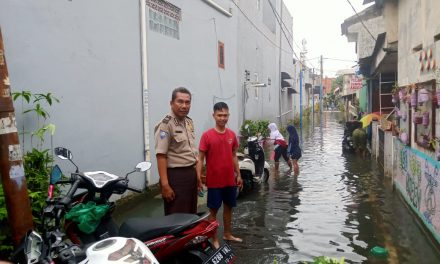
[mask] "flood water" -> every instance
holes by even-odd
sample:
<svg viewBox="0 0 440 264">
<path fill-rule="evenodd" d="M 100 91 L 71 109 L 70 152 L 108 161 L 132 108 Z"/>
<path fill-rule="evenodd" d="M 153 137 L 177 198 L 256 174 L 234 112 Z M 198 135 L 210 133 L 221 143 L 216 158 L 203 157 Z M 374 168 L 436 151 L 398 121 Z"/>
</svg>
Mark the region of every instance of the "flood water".
<svg viewBox="0 0 440 264">
<path fill-rule="evenodd" d="M 296 178 L 286 174 L 287 164 L 281 164 L 279 176 L 272 172 L 268 183 L 239 199 L 233 218 L 233 229 L 235 235 L 243 238 L 244 242 L 230 244 L 238 258 L 236 263 L 300 263 L 313 260 L 315 256 L 326 256 L 336 258 L 345 257 L 345 263 L 440 263 L 440 255 L 423 233 L 397 193 L 387 181 L 374 159 L 360 157 L 355 155 L 342 153 L 341 143 L 343 132 L 343 126 L 337 113 L 323 113 L 322 122 L 316 117 L 314 125 L 310 124 L 301 131 L 303 155 L 300 162 L 300 175 Z M 163 213 L 161 198 L 154 199 L 150 193 L 145 197 L 137 198 L 115 213 L 116 220 L 120 222 L 126 217 L 159 215 Z M 389 258 L 377 258 L 371 255 L 370 250 L 376 245 L 389 249 Z M 201 204 L 201 210 L 206 210 L 206 205 Z"/>
<path fill-rule="evenodd" d="M 351 154 L 343 154 L 341 144 L 343 126 L 337 113 L 323 113 L 322 122 L 316 118 L 315 125 L 309 125 L 302 130 L 302 141 L 303 156 L 300 162 L 300 175 L 296 178 L 286 174 L 287 165 L 281 166 L 278 177 L 272 173 L 269 182 L 257 191 L 241 199 L 234 215 L 234 226 L 236 234 L 245 240 L 242 244 L 232 244 L 238 257 L 239 263 L 276 263 L 299 263 L 312 260 L 315 256 L 327 256 L 337 258 L 345 257 L 345 263 L 440 263 L 439 254 L 420 229 L 398 195 L 387 182 L 374 159 L 361 157 Z M 389 257 L 384 259 L 374 257 L 369 252 L 375 245 L 389 249 Z"/>
</svg>

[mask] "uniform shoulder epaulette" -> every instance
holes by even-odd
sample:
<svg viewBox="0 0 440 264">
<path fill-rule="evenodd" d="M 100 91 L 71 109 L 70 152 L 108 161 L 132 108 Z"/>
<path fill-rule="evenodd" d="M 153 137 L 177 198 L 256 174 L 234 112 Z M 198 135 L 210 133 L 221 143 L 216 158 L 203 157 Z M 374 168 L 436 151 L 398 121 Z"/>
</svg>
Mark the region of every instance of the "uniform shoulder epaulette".
<svg viewBox="0 0 440 264">
<path fill-rule="evenodd" d="M 168 122 L 173 118 L 169 115 L 167 115 L 162 121 L 162 123 L 167 124 L 168 124 Z"/>
<path fill-rule="evenodd" d="M 192 119 L 188 116 L 186 116 L 186 118 L 192 121 Z"/>
</svg>

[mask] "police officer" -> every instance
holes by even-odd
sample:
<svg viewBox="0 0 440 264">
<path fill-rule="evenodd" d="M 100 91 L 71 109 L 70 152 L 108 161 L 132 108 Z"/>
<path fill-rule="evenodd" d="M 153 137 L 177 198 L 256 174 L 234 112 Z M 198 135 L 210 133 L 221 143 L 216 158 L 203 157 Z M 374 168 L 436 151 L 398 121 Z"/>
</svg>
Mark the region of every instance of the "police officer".
<svg viewBox="0 0 440 264">
<path fill-rule="evenodd" d="M 160 183 L 162 196 L 164 200 L 164 207 L 165 215 L 173 213 L 197 213 L 197 195 L 198 191 L 202 186 L 201 180 L 197 176 L 195 167 L 197 162 L 197 150 L 195 146 L 195 133 L 192 119 L 187 116 L 189 112 L 191 104 L 191 93 L 186 88 L 180 87 L 173 90 L 170 103 L 171 111 L 161 122 L 156 125 L 155 130 L 155 145 L 157 164 L 160 177 Z"/>
</svg>

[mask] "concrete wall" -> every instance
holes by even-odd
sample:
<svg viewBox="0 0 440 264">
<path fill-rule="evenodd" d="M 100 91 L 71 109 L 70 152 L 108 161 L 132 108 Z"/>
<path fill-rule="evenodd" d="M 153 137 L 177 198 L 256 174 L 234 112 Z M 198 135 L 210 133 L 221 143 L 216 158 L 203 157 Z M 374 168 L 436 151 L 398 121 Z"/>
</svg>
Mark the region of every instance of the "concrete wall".
<svg viewBox="0 0 440 264">
<path fill-rule="evenodd" d="M 398 7 L 399 13 L 398 28 L 399 26 L 398 59 L 398 82 L 400 86 L 426 81 L 435 78 L 434 71 L 420 71 L 420 65 L 419 58 L 420 52 L 413 49 L 421 44 L 422 50 L 426 51 L 429 47 L 433 49 L 433 57 L 437 62 L 437 66 L 440 59 L 440 41 L 435 41 L 434 36 L 440 34 L 440 23 L 437 22 L 440 15 L 440 2 L 435 0 L 421 1 L 401 0 Z"/>
<path fill-rule="evenodd" d="M 349 26 L 347 30 L 349 34 L 356 35 L 356 52 L 359 59 L 365 58 L 371 56 L 374 50 L 375 42 L 363 25 L 359 22 Z M 378 16 L 364 21 L 365 26 L 368 28 L 372 35 L 376 38 L 378 34 L 383 33 L 385 28 L 384 21 L 382 16 Z"/>
<path fill-rule="evenodd" d="M 238 10 L 238 35 L 237 39 L 238 45 L 237 51 L 239 55 L 237 59 L 238 63 L 237 69 L 238 83 L 241 87 L 241 94 L 239 102 L 241 103 L 241 111 L 245 119 L 267 119 L 273 121 L 279 121 L 278 116 L 282 113 L 287 112 L 292 104 L 292 99 L 288 97 L 286 93 L 280 93 L 280 67 L 279 63 L 280 51 L 280 39 L 281 41 L 281 70 L 288 72 L 293 78 L 294 74 L 292 59 L 293 55 L 284 35 L 280 36 L 282 33 L 277 22 L 274 32 L 272 23 L 275 16 L 268 1 L 262 1 L 259 9 L 254 1 L 240 1 L 239 5 L 247 17 L 251 19 L 252 23 Z M 271 0 L 270 2 L 276 10 L 278 14 L 282 15 L 283 20 L 286 25 L 291 28 L 292 19 L 284 5 L 282 14 L 281 11 L 280 0 Z M 250 71 L 250 82 L 266 83 L 267 87 L 253 87 L 250 83 L 245 84 L 245 70 Z M 289 32 L 285 33 L 289 38 Z M 267 83 L 270 78 L 270 85 Z M 260 31 L 257 30 L 254 26 L 255 25 Z M 242 91 L 245 89 L 246 93 Z"/>
<path fill-rule="evenodd" d="M 174 0 L 169 2 L 181 9 L 182 18 L 179 23 L 180 39 L 175 39 L 155 31 L 148 29 L 148 39 L 147 43 L 148 51 L 148 88 L 149 92 L 150 142 L 153 163 L 152 174 L 152 182 L 158 182 L 158 177 L 155 159 L 154 142 L 154 127 L 170 110 L 171 91 L 175 88 L 181 86 L 187 87 L 193 94 L 191 109 L 189 115 L 195 122 L 196 138 L 197 146 L 202 132 L 214 126 L 212 115 L 212 107 L 215 102 L 224 101 L 229 105 L 230 114 L 229 127 L 237 133 L 241 116 L 241 106 L 239 101 L 241 88 L 237 76 L 238 71 L 237 64 L 237 24 L 238 12 L 232 2 L 224 0 L 215 2 L 227 10 L 232 9 L 232 17 L 225 16 L 215 9 L 202 1 Z M 217 55 L 218 41 L 224 42 L 225 52 L 225 69 L 219 68 Z M 150 10 L 147 6 L 147 22 L 149 19 Z"/>
<path fill-rule="evenodd" d="M 34 93 L 51 92 L 62 101 L 50 110 L 50 121 L 58 126 L 53 141 L 53 146 L 65 146 L 73 151 L 75 161 L 83 171 L 92 170 L 104 170 L 120 175 L 132 169 L 136 163 L 143 160 L 142 91 L 140 65 L 140 42 L 139 1 L 99 0 L 94 1 L 8 0 L 1 0 L 0 5 L 0 18 L 12 91 L 30 90 Z M 138 186 L 143 186 L 145 177 L 139 174 L 132 178 Z M 21 111 L 20 103 L 15 103 L 16 112 Z M 23 116 L 18 115 L 19 128 Z M 66 166 L 65 172 L 72 170 L 72 166 Z M 62 164 L 66 162 L 56 162 Z"/>
</svg>

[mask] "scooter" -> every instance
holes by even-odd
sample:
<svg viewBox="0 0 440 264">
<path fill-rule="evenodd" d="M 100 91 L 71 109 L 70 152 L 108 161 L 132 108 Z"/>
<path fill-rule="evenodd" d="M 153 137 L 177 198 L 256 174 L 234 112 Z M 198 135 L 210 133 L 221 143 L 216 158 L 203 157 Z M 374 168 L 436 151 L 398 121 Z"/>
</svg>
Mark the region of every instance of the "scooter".
<svg viewBox="0 0 440 264">
<path fill-rule="evenodd" d="M 362 123 L 358 121 L 347 121 L 345 124 L 343 137 L 342 144 L 342 148 L 343 152 L 345 152 L 354 153 L 355 151 L 353 143 L 352 135 L 354 130 L 362 127 Z"/>
<path fill-rule="evenodd" d="M 243 180 L 243 188 L 242 192 L 247 192 L 255 188 L 256 184 L 266 183 L 269 177 L 270 165 L 265 160 L 265 156 L 263 148 L 261 144 L 261 138 L 254 136 L 252 136 L 247 139 L 247 145 L 244 150 L 244 154 L 242 153 L 237 153 L 240 171 L 241 176 Z"/>
<path fill-rule="evenodd" d="M 211 263 L 212 256 L 231 261 L 226 263 L 232 263 L 235 257 L 230 247 L 226 243 L 216 251 L 209 241 L 215 234 L 219 225 L 217 221 L 208 221 L 209 213 L 199 214 L 173 214 L 162 217 L 149 218 L 141 217 L 127 219 L 119 228 L 110 215 L 114 208 L 114 203 L 109 201 L 111 194 L 122 194 L 127 190 L 139 192 L 142 191 L 129 185 L 128 175 L 136 170 L 128 173 L 122 178 L 104 171 L 78 173 L 78 168 L 73 161 L 73 154 L 66 148 L 56 148 L 55 153 L 59 158 L 69 160 L 77 168 L 77 172 L 71 174 L 72 184 L 64 199 L 64 204 L 85 203 L 93 200 L 97 204 L 109 205 L 111 209 L 102 217 L 96 230 L 88 234 L 79 228 L 78 222 L 66 221 L 65 228 L 67 235 L 72 242 L 81 245 L 85 245 L 109 237 L 117 236 L 126 237 L 133 237 L 142 241 L 153 253 L 160 262 L 181 263 Z M 83 188 L 88 191 L 79 197 L 73 198 L 78 188 Z M 136 168 L 150 167 L 151 163 L 139 163 Z"/>
<path fill-rule="evenodd" d="M 66 199 L 62 198 L 54 198 L 53 193 L 54 185 L 61 182 L 62 173 L 57 165 L 52 170 L 50 180 L 50 186 L 48 192 L 48 198 L 42 214 L 42 227 L 41 234 L 35 231 L 30 230 L 26 235 L 21 244 L 15 252 L 13 258 L 14 263 L 88 263 L 92 264 L 111 263 L 122 263 L 126 262 L 135 263 L 140 263 L 159 264 L 159 263 L 147 246 L 139 240 L 135 238 L 115 237 L 108 238 L 97 242 L 87 247 L 82 247 L 66 240 L 61 228 L 61 223 L 64 216 L 69 207 Z M 139 171 L 144 171 L 148 167 L 142 167 Z M 142 165 L 148 165 L 146 162 Z"/>
</svg>

